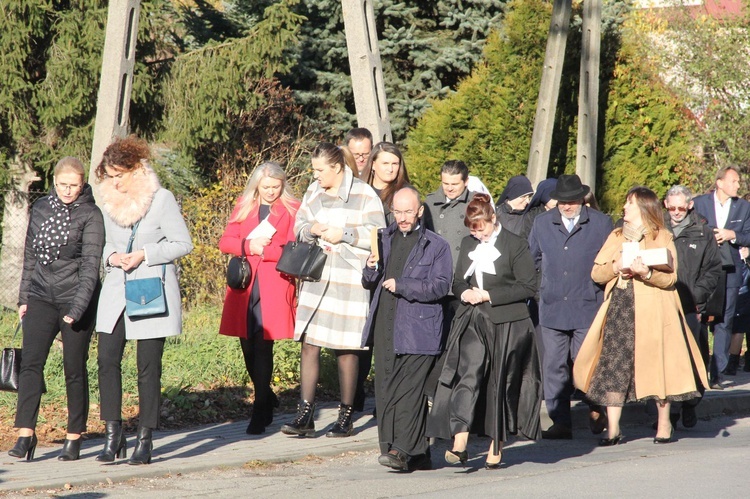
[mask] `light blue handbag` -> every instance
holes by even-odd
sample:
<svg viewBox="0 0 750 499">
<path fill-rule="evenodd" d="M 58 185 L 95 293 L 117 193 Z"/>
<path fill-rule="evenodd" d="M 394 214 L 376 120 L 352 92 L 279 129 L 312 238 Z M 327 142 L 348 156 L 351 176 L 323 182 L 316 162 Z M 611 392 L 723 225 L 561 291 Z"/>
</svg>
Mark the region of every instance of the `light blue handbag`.
<svg viewBox="0 0 750 499">
<path fill-rule="evenodd" d="M 132 318 L 147 317 L 158 315 L 165 314 L 167 310 L 164 285 L 166 264 L 162 264 L 162 278 L 156 277 L 127 280 L 127 273 L 124 274 L 126 309 L 127 316 Z M 133 227 L 126 252 L 127 254 L 131 252 L 136 231 L 140 222 L 137 222 Z"/>
</svg>

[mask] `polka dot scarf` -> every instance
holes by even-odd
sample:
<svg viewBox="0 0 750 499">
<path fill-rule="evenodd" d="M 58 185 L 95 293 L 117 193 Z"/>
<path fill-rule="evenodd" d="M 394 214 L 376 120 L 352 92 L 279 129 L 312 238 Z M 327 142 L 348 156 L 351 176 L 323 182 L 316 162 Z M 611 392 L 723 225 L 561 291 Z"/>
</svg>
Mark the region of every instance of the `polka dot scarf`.
<svg viewBox="0 0 750 499">
<path fill-rule="evenodd" d="M 69 208 L 64 204 L 60 200 L 56 195 L 52 194 L 47 198 L 53 210 L 52 216 L 43 222 L 33 240 L 33 247 L 35 255 L 38 261 L 44 265 L 48 265 L 58 259 L 60 254 L 61 246 L 67 244 L 70 230 L 71 221 Z"/>
</svg>

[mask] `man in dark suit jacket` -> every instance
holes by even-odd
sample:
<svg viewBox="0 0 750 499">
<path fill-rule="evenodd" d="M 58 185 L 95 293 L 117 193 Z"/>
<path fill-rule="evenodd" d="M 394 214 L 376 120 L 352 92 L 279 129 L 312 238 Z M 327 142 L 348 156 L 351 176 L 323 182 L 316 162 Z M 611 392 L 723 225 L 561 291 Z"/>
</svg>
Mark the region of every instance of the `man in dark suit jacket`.
<svg viewBox="0 0 750 499">
<path fill-rule="evenodd" d="M 709 226 L 713 229 L 715 239 L 720 246 L 726 279 L 726 289 L 723 321 L 714 325 L 714 343 L 713 354 L 710 365 L 710 387 L 716 389 L 721 389 L 721 374 L 727 367 L 729 350 L 737 296 L 742 283 L 742 261 L 738 249 L 743 246 L 750 246 L 750 203 L 738 197 L 740 174 L 736 166 L 726 166 L 717 171 L 714 191 L 694 198 L 694 209 L 707 220 Z"/>
<path fill-rule="evenodd" d="M 535 217 L 529 239 L 530 249 L 541 277 L 539 312 L 543 349 L 542 360 L 545 404 L 554 425 L 541 433 L 544 439 L 572 439 L 572 427 L 570 401 L 573 390 L 570 367 L 603 300 L 603 290 L 590 279 L 595 257 L 613 229 L 611 217 L 583 205 L 583 201 L 590 188 L 582 184 L 578 175 L 560 175 L 555 190 L 549 195 L 558 201 L 557 207 Z M 606 425 L 606 415 L 598 408 L 593 407 L 589 417 L 593 433 L 601 433 Z"/>
</svg>

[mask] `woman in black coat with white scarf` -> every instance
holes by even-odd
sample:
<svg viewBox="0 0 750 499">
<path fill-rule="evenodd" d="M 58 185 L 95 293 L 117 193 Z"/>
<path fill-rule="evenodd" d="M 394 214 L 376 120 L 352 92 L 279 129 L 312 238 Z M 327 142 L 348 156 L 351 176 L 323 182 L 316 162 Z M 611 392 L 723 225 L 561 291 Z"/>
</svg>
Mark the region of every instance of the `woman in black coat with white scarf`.
<svg viewBox="0 0 750 499">
<path fill-rule="evenodd" d="M 467 445 L 470 432 L 492 437 L 484 466 L 489 470 L 500 469 L 502 447 L 509 435 L 520 434 L 532 440 L 540 437 L 541 374 L 533 327 L 526 301 L 536 293 L 537 275 L 527 242 L 498 224 L 489 196 L 477 193 L 467 207 L 465 222 L 472 235 L 463 239 L 454 275 L 453 294 L 462 300 L 451 326 L 444 357 L 444 362 L 427 427 L 427 436 L 454 440 L 452 449 L 445 452 L 445 459 L 450 464 L 465 464 L 468 459 Z"/>
</svg>

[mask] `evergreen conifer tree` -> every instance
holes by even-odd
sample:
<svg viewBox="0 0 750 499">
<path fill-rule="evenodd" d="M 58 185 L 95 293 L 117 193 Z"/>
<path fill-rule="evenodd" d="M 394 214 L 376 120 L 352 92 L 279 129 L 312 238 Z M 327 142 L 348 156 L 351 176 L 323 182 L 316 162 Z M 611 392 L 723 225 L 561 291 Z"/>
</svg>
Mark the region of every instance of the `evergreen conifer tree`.
<svg viewBox="0 0 750 499">
<path fill-rule="evenodd" d="M 384 78 L 394 140 L 399 141 L 429 106 L 430 100 L 446 96 L 471 69 L 481 57 L 482 46 L 492 27 L 498 26 L 505 0 L 374 0 L 374 6 Z M 355 111 L 340 0 L 303 0 L 299 12 L 307 18 L 301 29 L 301 42 L 297 57 L 297 65 L 285 81 L 296 90 L 299 99 L 316 128 L 326 132 L 327 137 L 341 135 L 356 124 Z"/>
</svg>

